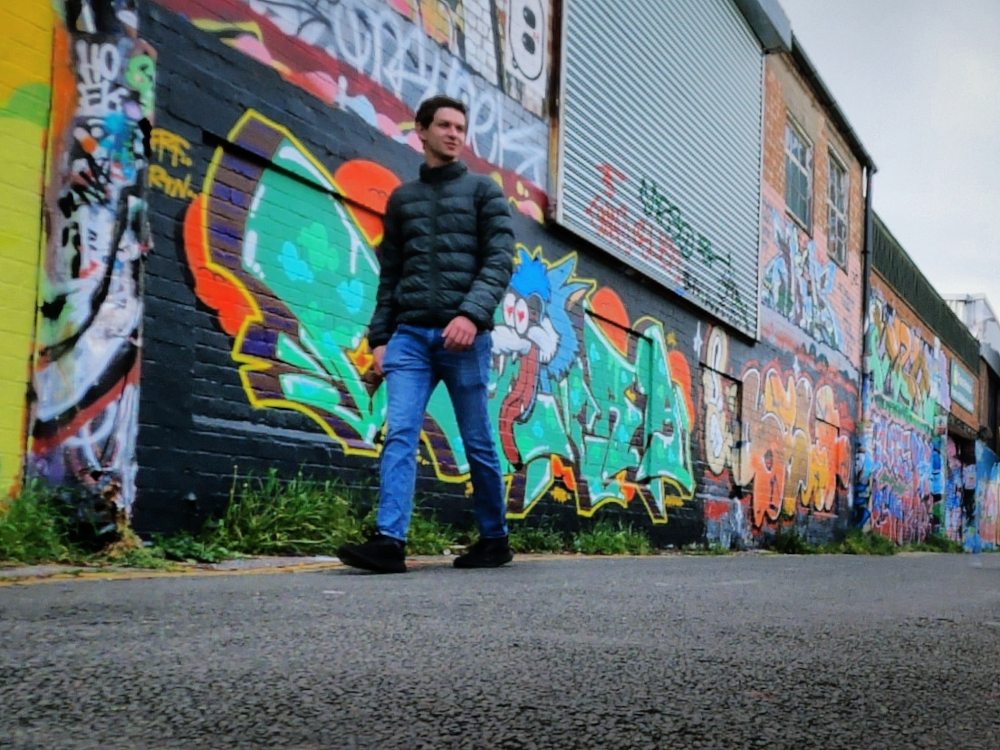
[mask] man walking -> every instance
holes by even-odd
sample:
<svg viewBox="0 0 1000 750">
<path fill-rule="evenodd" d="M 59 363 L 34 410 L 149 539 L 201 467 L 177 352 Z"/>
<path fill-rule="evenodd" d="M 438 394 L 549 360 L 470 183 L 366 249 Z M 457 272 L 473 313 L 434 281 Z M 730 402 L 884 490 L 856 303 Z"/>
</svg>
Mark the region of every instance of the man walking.
<svg viewBox="0 0 1000 750">
<path fill-rule="evenodd" d="M 441 95 L 423 102 L 416 113 L 416 130 L 423 144 L 425 160 L 419 179 L 399 186 L 388 199 L 380 253 L 381 269 L 375 309 L 367 334 L 374 356 L 373 371 L 385 377 L 387 392 L 387 433 L 381 457 L 381 483 L 375 535 L 365 543 L 343 545 L 337 555 L 346 565 L 384 573 L 405 572 L 405 544 L 412 511 L 416 476 L 416 455 L 427 403 L 436 385 L 442 380 L 448 389 L 470 466 L 480 540 L 453 563 L 460 568 L 498 567 L 512 560 L 507 535 L 503 480 L 487 409 L 493 316 L 512 276 L 513 232 L 509 208 L 502 190 L 489 177 L 473 175 L 458 158 L 465 143 L 467 119 L 464 103 Z"/>
</svg>

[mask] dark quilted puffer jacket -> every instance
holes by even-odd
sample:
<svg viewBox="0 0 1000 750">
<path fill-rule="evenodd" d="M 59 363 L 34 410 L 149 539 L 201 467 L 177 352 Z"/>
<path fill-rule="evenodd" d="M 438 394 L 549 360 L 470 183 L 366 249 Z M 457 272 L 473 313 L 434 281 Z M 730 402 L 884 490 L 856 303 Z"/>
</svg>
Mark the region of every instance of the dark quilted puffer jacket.
<svg viewBox="0 0 1000 750">
<path fill-rule="evenodd" d="M 437 169 L 422 165 L 419 179 L 402 185 L 393 192 L 387 204 L 384 235 L 380 250 L 381 272 L 375 310 L 369 327 L 368 340 L 372 348 L 386 344 L 397 326 L 403 324 L 425 327 L 445 327 L 455 316 L 462 315 L 473 321 L 480 331 L 491 330 L 495 311 L 510 281 L 514 243 L 512 221 L 507 201 L 500 187 L 488 177 L 469 173 L 465 163 L 455 162 Z"/>
</svg>

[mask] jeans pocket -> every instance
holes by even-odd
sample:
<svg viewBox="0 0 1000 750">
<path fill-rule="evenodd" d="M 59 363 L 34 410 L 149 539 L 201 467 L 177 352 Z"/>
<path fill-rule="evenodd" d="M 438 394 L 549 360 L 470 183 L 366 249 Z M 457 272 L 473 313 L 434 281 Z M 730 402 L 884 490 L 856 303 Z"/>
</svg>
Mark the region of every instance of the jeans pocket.
<svg viewBox="0 0 1000 750">
<path fill-rule="evenodd" d="M 383 373 L 386 373 L 394 367 L 398 359 L 399 338 L 397 333 L 393 333 L 386 345 L 383 355 L 382 366 Z"/>
</svg>

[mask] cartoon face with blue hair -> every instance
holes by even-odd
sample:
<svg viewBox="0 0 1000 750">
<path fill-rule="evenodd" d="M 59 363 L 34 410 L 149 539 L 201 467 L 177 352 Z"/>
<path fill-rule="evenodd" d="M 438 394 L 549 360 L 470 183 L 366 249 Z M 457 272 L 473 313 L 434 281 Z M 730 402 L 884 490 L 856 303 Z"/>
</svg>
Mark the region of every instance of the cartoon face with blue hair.
<svg viewBox="0 0 1000 750">
<path fill-rule="evenodd" d="M 507 367 L 517 367 L 510 390 L 505 396 L 501 410 L 501 432 L 512 429 L 513 422 L 527 422 L 538 396 L 551 393 L 556 383 L 565 377 L 579 352 L 580 336 L 570 317 L 570 310 L 592 287 L 592 283 L 574 279 L 575 254 L 551 265 L 542 259 L 540 249 L 532 253 L 519 246 L 509 288 L 501 304 L 493 334 L 493 353 L 497 358 L 499 374 L 503 375 Z M 507 456 L 516 466 L 518 457 L 512 443 L 504 442 Z"/>
</svg>

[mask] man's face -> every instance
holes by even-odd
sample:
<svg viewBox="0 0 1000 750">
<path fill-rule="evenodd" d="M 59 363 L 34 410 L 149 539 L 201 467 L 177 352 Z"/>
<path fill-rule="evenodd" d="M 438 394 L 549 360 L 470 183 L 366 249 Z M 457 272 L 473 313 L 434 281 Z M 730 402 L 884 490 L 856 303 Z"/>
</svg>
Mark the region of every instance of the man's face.
<svg viewBox="0 0 1000 750">
<path fill-rule="evenodd" d="M 424 128 L 418 123 L 416 127 L 418 135 L 423 143 L 426 161 L 431 166 L 442 166 L 457 160 L 464 146 L 466 134 L 466 118 L 460 111 L 447 107 L 442 107 L 436 110 L 434 118 L 429 127 Z"/>
</svg>

